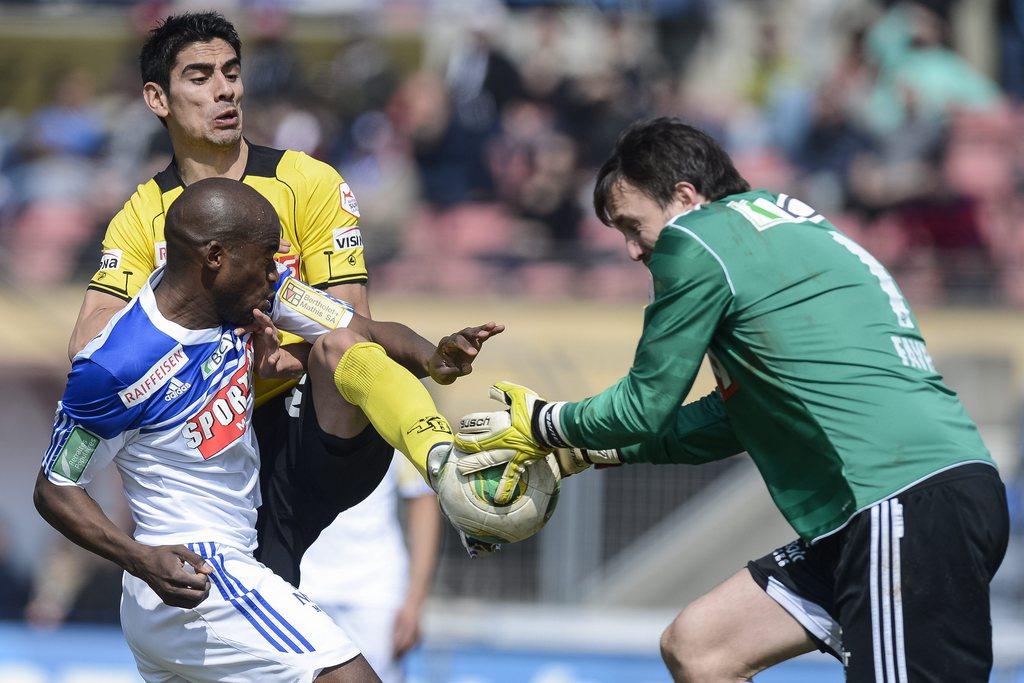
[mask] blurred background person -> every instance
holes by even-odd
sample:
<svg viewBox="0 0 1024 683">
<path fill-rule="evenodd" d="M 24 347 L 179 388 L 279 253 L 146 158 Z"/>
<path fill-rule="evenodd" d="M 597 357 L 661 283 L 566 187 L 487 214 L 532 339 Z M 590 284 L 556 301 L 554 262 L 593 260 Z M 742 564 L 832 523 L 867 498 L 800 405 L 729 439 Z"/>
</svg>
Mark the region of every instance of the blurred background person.
<svg viewBox="0 0 1024 683">
<path fill-rule="evenodd" d="M 353 639 L 383 683 L 395 683 L 404 680 L 402 658 L 420 642 L 423 606 L 430 592 L 438 557 L 441 527 L 437 497 L 404 457 L 394 457 L 384 479 L 366 499 L 339 515 L 306 552 L 302 560 L 300 589 L 330 615 Z"/>
</svg>

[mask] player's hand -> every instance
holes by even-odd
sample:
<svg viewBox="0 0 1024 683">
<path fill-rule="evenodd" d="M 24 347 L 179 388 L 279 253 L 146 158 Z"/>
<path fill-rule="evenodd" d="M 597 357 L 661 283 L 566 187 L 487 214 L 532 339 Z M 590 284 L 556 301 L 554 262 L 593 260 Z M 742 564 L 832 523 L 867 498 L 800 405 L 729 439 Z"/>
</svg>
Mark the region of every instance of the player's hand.
<svg viewBox="0 0 1024 683">
<path fill-rule="evenodd" d="M 421 638 L 420 624 L 421 618 L 421 607 L 419 603 L 414 601 L 406 601 L 396 615 L 392 632 L 392 651 L 394 659 L 399 659 L 420 642 Z"/>
<path fill-rule="evenodd" d="M 213 573 L 213 568 L 206 560 L 183 545 L 167 545 L 163 546 L 140 546 L 140 551 L 134 559 L 131 573 L 146 582 L 166 605 L 184 608 L 193 608 L 200 604 L 209 594 L 211 582 L 208 575 Z M 192 571 L 186 569 L 185 565 L 189 565 Z"/>
<path fill-rule="evenodd" d="M 621 458 L 618 449 L 602 450 L 591 450 L 571 447 L 555 449 L 547 458 L 553 471 L 560 480 L 579 473 L 592 466 L 605 467 L 621 465 Z M 509 449 L 483 451 L 460 457 L 456 464 L 458 472 L 464 476 L 479 471 L 506 464 L 515 456 L 515 452 Z M 467 418 L 475 419 L 474 415 Z"/>
<path fill-rule="evenodd" d="M 508 460 L 494 496 L 495 503 L 504 504 L 510 501 L 524 470 L 525 464 L 532 460 L 544 457 L 553 450 L 536 437 L 533 427 L 535 417 L 546 402 L 531 390 L 507 381 L 501 381 L 492 386 L 489 396 L 508 405 L 508 410 L 488 413 L 473 413 L 462 418 L 455 439 L 455 447 L 466 453 L 507 452 L 496 457 L 504 457 L 511 450 L 511 456 Z"/>
<path fill-rule="evenodd" d="M 281 346 L 278 330 L 270 317 L 258 309 L 253 309 L 254 321 L 247 326 L 235 329 L 235 334 L 241 336 L 248 333 L 253 341 L 254 351 L 254 370 L 258 376 L 264 379 L 297 379 L 305 373 L 305 365 L 308 355 L 309 345 L 305 343 Z"/>
<path fill-rule="evenodd" d="M 449 385 L 459 377 L 472 373 L 472 364 L 486 340 L 503 332 L 506 326 L 489 321 L 483 325 L 466 328 L 441 339 L 433 355 L 428 359 L 427 368 L 429 375 L 437 384 Z"/>
</svg>

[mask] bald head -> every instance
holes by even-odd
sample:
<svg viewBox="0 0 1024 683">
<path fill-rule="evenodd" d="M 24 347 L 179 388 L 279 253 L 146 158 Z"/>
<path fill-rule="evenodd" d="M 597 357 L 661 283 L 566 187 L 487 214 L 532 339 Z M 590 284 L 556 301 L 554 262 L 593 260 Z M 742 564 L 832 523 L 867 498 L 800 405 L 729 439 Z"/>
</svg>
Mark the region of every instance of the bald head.
<svg viewBox="0 0 1024 683">
<path fill-rule="evenodd" d="M 165 236 L 167 243 L 167 264 L 169 272 L 198 259 L 202 248 L 214 242 L 227 249 L 246 244 L 278 244 L 280 233 L 279 220 L 270 202 L 255 190 L 242 182 L 223 178 L 209 178 L 188 186 L 167 212 L 165 224 Z"/>
</svg>

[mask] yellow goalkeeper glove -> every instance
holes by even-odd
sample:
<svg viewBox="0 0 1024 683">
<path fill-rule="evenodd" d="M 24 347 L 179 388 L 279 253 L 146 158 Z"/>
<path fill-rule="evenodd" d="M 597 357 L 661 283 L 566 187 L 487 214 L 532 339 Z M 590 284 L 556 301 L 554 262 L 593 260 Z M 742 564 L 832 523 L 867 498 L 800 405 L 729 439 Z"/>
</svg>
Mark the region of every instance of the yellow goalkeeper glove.
<svg viewBox="0 0 1024 683">
<path fill-rule="evenodd" d="M 508 457 L 506 466 L 494 495 L 495 502 L 500 505 L 508 503 L 512 498 L 527 462 L 547 456 L 552 450 L 552 446 L 539 439 L 534 425 L 546 402 L 530 389 L 507 381 L 499 381 L 490 390 L 491 398 L 503 402 L 509 409 L 505 411 L 487 412 L 469 414 L 462 418 L 455 440 L 456 447 L 467 454 L 484 453 L 502 452 Z M 493 462 L 505 461 L 506 457 L 501 457 Z"/>
</svg>

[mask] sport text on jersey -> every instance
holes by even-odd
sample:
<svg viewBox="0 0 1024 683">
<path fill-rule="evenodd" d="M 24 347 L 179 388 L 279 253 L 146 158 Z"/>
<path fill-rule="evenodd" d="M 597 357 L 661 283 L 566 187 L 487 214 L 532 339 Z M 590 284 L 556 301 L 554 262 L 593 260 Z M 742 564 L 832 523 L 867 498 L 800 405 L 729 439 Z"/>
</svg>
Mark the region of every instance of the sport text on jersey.
<svg viewBox="0 0 1024 683">
<path fill-rule="evenodd" d="M 166 384 L 175 373 L 187 362 L 188 358 L 180 343 L 162 358 L 155 363 L 140 379 L 130 386 L 122 390 L 119 395 L 122 403 L 129 408 L 143 400 Z"/>
<path fill-rule="evenodd" d="M 251 404 L 251 397 L 249 371 L 249 350 L 247 349 L 246 359 L 226 385 L 222 388 L 191 418 L 182 426 L 182 434 L 188 447 L 198 450 L 204 459 L 208 459 L 220 453 L 246 433 L 248 411 Z"/>
<path fill-rule="evenodd" d="M 291 270 L 293 277 L 297 279 L 302 280 L 300 268 L 301 264 L 301 257 L 297 254 L 277 254 L 274 258 L 279 263 L 287 267 Z"/>
</svg>

